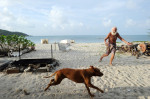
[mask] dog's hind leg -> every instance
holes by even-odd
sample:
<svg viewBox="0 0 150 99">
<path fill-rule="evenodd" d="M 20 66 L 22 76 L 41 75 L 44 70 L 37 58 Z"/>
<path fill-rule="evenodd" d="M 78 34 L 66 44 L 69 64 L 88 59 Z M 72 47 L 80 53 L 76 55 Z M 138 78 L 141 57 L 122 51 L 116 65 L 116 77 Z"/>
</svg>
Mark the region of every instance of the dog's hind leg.
<svg viewBox="0 0 150 99">
<path fill-rule="evenodd" d="M 45 89 L 44 91 L 46 91 L 51 85 L 55 80 L 53 79 L 51 79 L 50 83 L 48 85 Z"/>
<path fill-rule="evenodd" d="M 55 77 L 55 79 L 52 79 L 48 85 L 45 89 L 44 91 L 45 91 L 51 86 L 60 84 L 61 82 L 65 77 L 61 75 L 56 74 Z"/>
</svg>

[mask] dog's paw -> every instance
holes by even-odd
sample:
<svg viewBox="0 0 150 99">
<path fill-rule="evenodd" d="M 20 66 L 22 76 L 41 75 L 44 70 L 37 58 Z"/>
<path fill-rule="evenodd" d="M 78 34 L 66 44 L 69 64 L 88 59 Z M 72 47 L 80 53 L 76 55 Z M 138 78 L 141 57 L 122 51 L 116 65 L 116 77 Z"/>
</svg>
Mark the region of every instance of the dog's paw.
<svg viewBox="0 0 150 99">
<path fill-rule="evenodd" d="M 45 87 L 44 91 L 48 90 L 46 89 Z"/>
<path fill-rule="evenodd" d="M 101 89 L 101 93 L 104 93 L 103 89 L 102 91 Z"/>
<path fill-rule="evenodd" d="M 92 94 L 89 96 L 93 97 L 96 95 Z"/>
</svg>

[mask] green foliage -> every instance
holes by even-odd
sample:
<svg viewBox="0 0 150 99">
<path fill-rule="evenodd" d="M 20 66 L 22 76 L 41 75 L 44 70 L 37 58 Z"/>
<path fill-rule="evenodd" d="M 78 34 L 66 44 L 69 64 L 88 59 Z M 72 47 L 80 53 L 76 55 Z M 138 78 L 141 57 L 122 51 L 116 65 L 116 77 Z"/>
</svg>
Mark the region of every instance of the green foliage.
<svg viewBox="0 0 150 99">
<path fill-rule="evenodd" d="M 4 49 L 3 45 L 5 45 L 6 40 L 6 36 L 2 35 L 0 37 L 0 46 L 2 49 L 3 50 Z"/>
<path fill-rule="evenodd" d="M 138 43 L 139 42 L 140 43 L 144 43 L 149 41 L 133 41 L 133 43 Z"/>
<path fill-rule="evenodd" d="M 120 42 L 115 42 L 118 43 L 122 43 Z"/>
<path fill-rule="evenodd" d="M 26 39 L 25 36 L 11 35 L 3 36 L 5 35 L 0 35 L 0 50 L 4 51 L 5 50 L 7 49 L 9 52 L 10 49 L 14 49 L 12 50 L 17 49 L 18 50 L 21 45 L 21 49 L 23 49 L 35 46 L 35 44 L 31 41 Z"/>
</svg>

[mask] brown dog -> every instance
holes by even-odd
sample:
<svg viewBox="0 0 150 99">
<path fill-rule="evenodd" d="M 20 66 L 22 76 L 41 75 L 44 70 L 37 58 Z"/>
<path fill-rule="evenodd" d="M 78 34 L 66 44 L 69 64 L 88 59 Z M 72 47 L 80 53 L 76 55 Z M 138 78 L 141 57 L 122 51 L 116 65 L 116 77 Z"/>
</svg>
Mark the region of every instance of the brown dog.
<svg viewBox="0 0 150 99">
<path fill-rule="evenodd" d="M 95 86 L 91 84 L 91 77 L 94 76 L 101 76 L 99 77 L 103 76 L 103 75 L 102 71 L 101 73 L 99 69 L 92 66 L 89 67 L 91 68 L 85 69 L 75 69 L 65 68 L 57 71 L 50 76 L 46 77 L 43 78 L 48 78 L 54 76 L 55 74 L 55 79 L 52 79 L 48 85 L 45 89 L 45 91 L 51 86 L 60 84 L 63 79 L 66 78 L 67 78 L 77 83 L 84 83 L 87 89 L 90 96 L 93 97 L 94 97 L 93 93 L 92 95 L 89 88 L 90 87 L 94 88 L 103 93 L 104 91 Z"/>
</svg>

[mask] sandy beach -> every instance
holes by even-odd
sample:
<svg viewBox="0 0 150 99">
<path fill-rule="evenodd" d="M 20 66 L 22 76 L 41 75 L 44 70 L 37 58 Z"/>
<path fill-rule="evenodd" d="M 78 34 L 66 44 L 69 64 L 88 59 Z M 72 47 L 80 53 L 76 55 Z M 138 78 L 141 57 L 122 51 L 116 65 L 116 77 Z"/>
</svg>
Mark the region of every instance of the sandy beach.
<svg viewBox="0 0 150 99">
<path fill-rule="evenodd" d="M 45 93 L 44 88 L 46 87 L 50 80 L 43 77 L 51 74 L 57 70 L 64 68 L 73 68 L 77 69 L 89 68 L 90 64 L 100 69 L 105 75 L 101 77 L 93 77 L 91 83 L 105 91 L 104 93 L 101 93 L 96 90 L 91 88 L 91 92 L 95 95 L 94 99 L 150 99 L 150 57 L 142 56 L 138 59 L 134 56 L 128 53 L 117 53 L 113 62 L 113 66 L 110 66 L 109 63 L 110 56 L 104 58 L 102 62 L 98 62 L 100 57 L 105 51 L 105 47 L 104 43 L 74 43 L 76 44 L 71 44 L 70 51 L 64 52 L 58 50 L 58 47 L 54 48 L 53 55 L 55 59 L 59 60 L 60 66 L 55 68 L 52 72 L 42 73 L 24 73 L 10 74 L 0 73 L 0 99 L 90 99 L 90 98 L 84 84 L 79 84 L 71 81 L 65 78 L 59 85 L 50 87 Z M 35 51 L 22 55 L 21 58 L 50 58 L 51 56 L 50 50 L 51 48 L 50 44 L 36 44 L 36 51 Z M 11 58 L 0 58 L 0 60 L 8 60 Z M 23 94 L 25 89 L 29 95 Z M 119 43 L 120 45 L 125 43 Z"/>
</svg>

